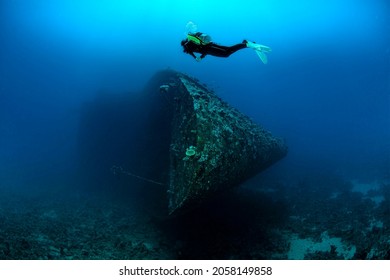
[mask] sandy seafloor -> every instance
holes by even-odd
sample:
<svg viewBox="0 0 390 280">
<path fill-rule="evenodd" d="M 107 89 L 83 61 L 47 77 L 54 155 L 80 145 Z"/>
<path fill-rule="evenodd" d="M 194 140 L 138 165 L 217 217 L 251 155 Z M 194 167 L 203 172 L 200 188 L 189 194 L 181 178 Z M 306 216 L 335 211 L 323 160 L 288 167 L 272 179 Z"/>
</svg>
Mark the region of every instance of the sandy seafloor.
<svg viewBox="0 0 390 280">
<path fill-rule="evenodd" d="M 58 190 L 52 193 L 35 191 L 34 195 L 9 191 L 0 193 L 0 259 L 187 259 L 390 259 L 390 184 L 386 182 L 373 182 L 345 181 L 336 177 L 315 181 L 298 182 L 290 186 L 280 183 L 261 182 L 262 186 L 254 189 L 250 181 L 229 193 L 221 195 L 204 207 L 180 217 L 168 218 L 162 214 L 158 206 L 146 205 L 155 199 L 142 198 L 142 191 L 138 191 L 139 199 L 133 202 L 125 195 L 114 195 L 109 192 L 94 193 L 77 191 L 60 194 Z"/>
</svg>

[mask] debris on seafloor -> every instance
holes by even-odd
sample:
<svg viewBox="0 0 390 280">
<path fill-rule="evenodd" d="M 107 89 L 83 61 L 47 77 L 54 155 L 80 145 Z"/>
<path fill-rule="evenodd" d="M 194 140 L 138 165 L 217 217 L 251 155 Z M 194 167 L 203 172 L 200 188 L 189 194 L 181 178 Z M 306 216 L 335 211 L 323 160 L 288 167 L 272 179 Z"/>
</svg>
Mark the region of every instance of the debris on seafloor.
<svg viewBox="0 0 390 280">
<path fill-rule="evenodd" d="M 150 108 L 151 119 L 157 119 L 167 125 L 164 130 L 169 136 L 169 143 L 164 143 L 169 159 L 169 170 L 165 171 L 168 175 L 168 206 L 169 214 L 178 214 L 193 208 L 219 192 L 237 186 L 242 182 L 260 172 L 284 157 L 287 153 L 287 148 L 283 140 L 276 138 L 260 126 L 222 100 L 195 79 L 182 73 L 169 70 L 157 73 L 147 85 L 148 93 L 152 92 L 153 108 Z M 151 137 L 158 141 L 158 137 Z"/>
</svg>

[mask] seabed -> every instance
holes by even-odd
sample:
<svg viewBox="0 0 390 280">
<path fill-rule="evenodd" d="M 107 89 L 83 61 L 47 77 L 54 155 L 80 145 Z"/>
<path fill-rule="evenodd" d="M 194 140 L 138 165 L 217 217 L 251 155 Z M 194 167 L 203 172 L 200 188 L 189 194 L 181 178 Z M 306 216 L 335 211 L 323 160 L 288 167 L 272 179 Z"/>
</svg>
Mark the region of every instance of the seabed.
<svg viewBox="0 0 390 280">
<path fill-rule="evenodd" d="M 371 182 L 345 181 L 336 179 L 331 181 L 326 189 L 323 182 L 301 182 L 289 185 L 260 182 L 254 189 L 255 180 L 249 181 L 239 188 L 220 196 L 203 207 L 179 217 L 160 217 L 158 208 L 146 207 L 144 200 L 132 201 L 124 196 L 102 193 L 93 195 L 76 191 L 71 194 L 63 195 L 37 192 L 33 195 L 0 191 L 0 259 L 79 259 L 282 259 L 390 259 L 390 203 L 390 184 L 383 182 Z"/>
</svg>

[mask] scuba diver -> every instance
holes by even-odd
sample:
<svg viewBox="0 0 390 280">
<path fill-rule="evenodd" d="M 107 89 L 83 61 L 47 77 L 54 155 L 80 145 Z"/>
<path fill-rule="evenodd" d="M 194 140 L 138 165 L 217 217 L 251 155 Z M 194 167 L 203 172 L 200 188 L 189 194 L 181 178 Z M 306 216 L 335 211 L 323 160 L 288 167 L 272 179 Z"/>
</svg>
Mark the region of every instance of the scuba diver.
<svg viewBox="0 0 390 280">
<path fill-rule="evenodd" d="M 190 22 L 186 25 L 187 29 L 187 38 L 181 41 L 181 45 L 183 48 L 183 52 L 189 54 L 196 59 L 199 63 L 206 55 L 210 55 L 220 57 L 228 57 L 237 51 L 245 48 L 249 48 L 254 49 L 256 53 L 265 65 L 268 61 L 265 53 L 271 51 L 271 48 L 247 40 L 243 40 L 243 42 L 232 46 L 224 46 L 217 44 L 213 43 L 210 36 L 206 34 L 200 32 L 196 32 L 197 27 L 194 23 Z M 201 56 L 197 56 L 193 53 L 199 53 Z"/>
</svg>

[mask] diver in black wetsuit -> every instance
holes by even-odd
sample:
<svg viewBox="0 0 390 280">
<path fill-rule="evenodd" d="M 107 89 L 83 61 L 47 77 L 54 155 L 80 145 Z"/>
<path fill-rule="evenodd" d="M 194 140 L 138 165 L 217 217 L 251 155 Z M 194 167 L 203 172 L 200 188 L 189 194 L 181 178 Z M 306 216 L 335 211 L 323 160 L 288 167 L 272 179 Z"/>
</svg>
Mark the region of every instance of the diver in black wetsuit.
<svg viewBox="0 0 390 280">
<path fill-rule="evenodd" d="M 228 57 L 232 54 L 239 50 L 246 48 L 250 48 L 254 49 L 259 56 L 263 63 L 267 63 L 267 59 L 265 53 L 272 50 L 268 47 L 261 45 L 245 40 L 241 43 L 230 46 L 224 46 L 213 43 L 210 36 L 206 34 L 199 32 L 194 33 L 188 33 L 186 39 L 181 41 L 181 43 L 184 52 L 189 54 L 193 57 L 198 61 L 201 61 L 206 55 L 210 55 L 220 57 Z M 200 53 L 200 56 L 197 56 L 193 53 Z"/>
<path fill-rule="evenodd" d="M 186 40 L 182 40 L 181 44 L 184 52 L 189 54 L 192 56 L 198 61 L 202 59 L 207 55 L 211 55 L 219 57 L 228 57 L 235 52 L 242 49 L 247 48 L 245 39 L 243 42 L 229 47 L 216 44 L 212 42 L 210 37 L 200 32 L 193 34 L 188 34 Z M 194 52 L 202 54 L 198 58 L 194 53 Z"/>
</svg>

